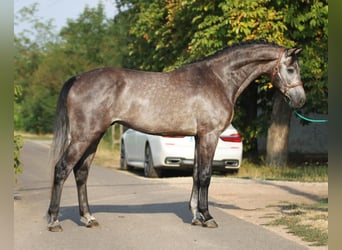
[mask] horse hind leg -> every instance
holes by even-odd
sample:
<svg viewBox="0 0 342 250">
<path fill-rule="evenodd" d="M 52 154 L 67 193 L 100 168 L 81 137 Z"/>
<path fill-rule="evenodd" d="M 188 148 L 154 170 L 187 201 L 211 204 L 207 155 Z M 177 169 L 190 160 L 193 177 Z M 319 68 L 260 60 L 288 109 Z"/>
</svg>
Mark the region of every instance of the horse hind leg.
<svg viewBox="0 0 342 250">
<path fill-rule="evenodd" d="M 80 141 L 76 142 L 71 142 L 66 150 L 55 166 L 54 170 L 54 174 L 52 186 L 50 203 L 48 211 L 48 218 L 49 216 L 48 225 L 48 230 L 54 232 L 59 232 L 63 231 L 63 230 L 58 220 L 58 217 L 63 186 L 65 181 L 69 175 L 72 170 L 80 160 L 85 152 L 89 147 L 91 143 L 88 141 Z"/>
<path fill-rule="evenodd" d="M 74 164 L 67 162 L 68 155 L 67 150 L 60 159 L 55 166 L 54 170 L 54 174 L 51 192 L 50 203 L 48 211 L 48 230 L 54 232 L 59 232 L 63 231 L 63 230 L 59 222 L 58 217 L 60 206 L 61 196 L 64 183 L 71 171 Z"/>
<path fill-rule="evenodd" d="M 86 227 L 95 227 L 99 225 L 96 219 L 91 213 L 89 207 L 87 191 L 87 184 L 86 184 L 89 171 L 90 162 L 92 161 L 93 155 L 93 154 L 88 156 L 87 160 L 81 165 L 80 166 L 76 166 L 73 170 L 77 187 L 78 198 L 79 204 L 79 211 L 81 218 L 85 220 L 84 221 L 86 225 Z"/>
<path fill-rule="evenodd" d="M 81 218 L 85 221 L 86 227 L 91 228 L 99 226 L 99 224 L 95 217 L 91 213 L 89 207 L 87 191 L 87 182 L 89 171 L 89 169 L 95 155 L 97 148 L 99 142 L 102 137 L 101 134 L 100 138 L 95 141 L 88 149 L 73 170 L 76 183 L 77 187 L 79 206 L 79 210 Z"/>
</svg>

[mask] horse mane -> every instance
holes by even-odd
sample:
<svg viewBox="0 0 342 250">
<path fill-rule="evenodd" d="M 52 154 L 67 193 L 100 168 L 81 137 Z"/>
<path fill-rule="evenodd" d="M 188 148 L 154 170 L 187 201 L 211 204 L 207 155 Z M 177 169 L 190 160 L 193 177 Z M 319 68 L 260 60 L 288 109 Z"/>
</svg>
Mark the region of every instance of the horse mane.
<svg viewBox="0 0 342 250">
<path fill-rule="evenodd" d="M 248 41 L 244 41 L 236 43 L 235 43 L 229 46 L 227 46 L 211 55 L 209 56 L 214 56 L 218 54 L 220 54 L 224 52 L 238 49 L 243 48 L 250 47 L 256 45 L 267 45 L 278 48 L 282 47 L 280 46 L 274 42 L 269 42 L 265 40 L 246 40 Z"/>
<path fill-rule="evenodd" d="M 199 59 L 193 61 L 188 64 L 191 64 L 199 62 L 200 62 L 214 58 L 224 53 L 236 50 L 236 49 L 247 48 L 256 45 L 266 45 L 277 48 L 281 48 L 281 46 L 280 46 L 274 42 L 269 42 L 265 40 L 246 40 L 248 41 L 244 41 L 236 43 L 223 47 L 222 49 L 215 52 L 214 53 Z"/>
</svg>

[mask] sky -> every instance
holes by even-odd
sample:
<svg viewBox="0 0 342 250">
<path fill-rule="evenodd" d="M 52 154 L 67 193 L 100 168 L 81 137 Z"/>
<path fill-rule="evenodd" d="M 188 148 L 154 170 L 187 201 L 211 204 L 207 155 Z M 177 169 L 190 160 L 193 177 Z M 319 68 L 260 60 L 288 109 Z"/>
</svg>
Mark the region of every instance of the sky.
<svg viewBox="0 0 342 250">
<path fill-rule="evenodd" d="M 45 20 L 53 19 L 53 23 L 56 27 L 56 31 L 60 31 L 61 28 L 67 24 L 67 19 L 77 19 L 78 17 L 83 11 L 86 5 L 89 7 L 96 7 L 100 1 L 103 3 L 105 8 L 105 13 L 107 17 L 113 17 L 117 12 L 115 7 L 114 0 L 14 0 L 14 15 L 22 8 L 30 5 L 36 2 L 39 4 L 38 9 L 38 16 L 43 18 Z M 24 30 L 26 24 L 22 23 L 17 25 L 14 29 L 15 33 L 19 33 L 23 28 Z"/>
</svg>

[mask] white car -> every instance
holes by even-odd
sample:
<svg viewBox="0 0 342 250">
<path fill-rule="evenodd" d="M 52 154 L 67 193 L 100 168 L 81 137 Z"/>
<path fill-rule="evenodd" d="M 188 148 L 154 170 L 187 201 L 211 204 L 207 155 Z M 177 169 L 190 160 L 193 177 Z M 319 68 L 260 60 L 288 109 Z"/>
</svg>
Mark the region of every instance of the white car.
<svg viewBox="0 0 342 250">
<path fill-rule="evenodd" d="M 120 167 L 122 170 L 126 170 L 131 167 L 144 169 L 144 173 L 146 177 L 160 177 L 162 169 L 192 169 L 194 162 L 194 136 L 179 136 L 173 137 L 152 135 L 136 131 L 137 130 L 129 129 L 123 133 L 121 140 L 121 146 Z M 221 135 L 216 149 L 213 164 L 213 170 L 224 172 L 230 171 L 237 172 L 240 167 L 242 156 L 243 146 L 241 136 L 231 124 Z"/>
</svg>

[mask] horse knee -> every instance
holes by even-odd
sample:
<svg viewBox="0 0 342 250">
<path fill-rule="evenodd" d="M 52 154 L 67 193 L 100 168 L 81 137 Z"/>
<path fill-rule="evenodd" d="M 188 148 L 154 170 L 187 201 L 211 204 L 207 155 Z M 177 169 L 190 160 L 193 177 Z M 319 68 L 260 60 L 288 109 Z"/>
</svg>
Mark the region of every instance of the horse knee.
<svg viewBox="0 0 342 250">
<path fill-rule="evenodd" d="M 209 186 L 211 179 L 211 172 L 209 171 L 202 171 L 199 177 L 200 188 L 201 187 L 205 187 Z"/>
</svg>

